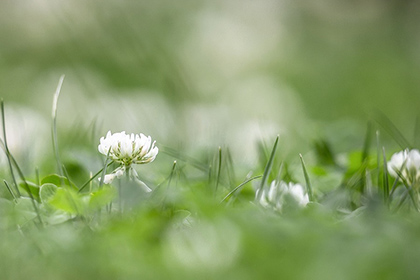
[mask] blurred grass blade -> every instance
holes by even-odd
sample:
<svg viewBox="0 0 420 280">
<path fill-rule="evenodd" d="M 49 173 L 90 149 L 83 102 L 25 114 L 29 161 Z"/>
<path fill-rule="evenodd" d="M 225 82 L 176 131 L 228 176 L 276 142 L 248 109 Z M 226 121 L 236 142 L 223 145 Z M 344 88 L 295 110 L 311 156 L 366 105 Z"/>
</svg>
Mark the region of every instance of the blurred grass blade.
<svg viewBox="0 0 420 280">
<path fill-rule="evenodd" d="M 3 144 L 8 162 L 9 168 L 10 173 L 12 178 L 14 188 L 19 197 L 21 196 L 16 179 L 13 169 L 12 162 L 10 158 L 10 153 L 7 142 L 6 131 L 5 116 L 4 103 L 2 98 L 1 103 L 1 111 L 2 119 L 3 139 Z"/>
<path fill-rule="evenodd" d="M 63 173 L 61 161 L 59 155 L 58 149 L 57 128 L 56 122 L 57 118 L 57 114 L 58 100 L 65 75 L 62 75 L 59 80 L 59 82 L 54 95 L 52 109 L 52 139 L 53 149 L 56 161 L 57 167 L 57 171 L 60 176 L 63 176 Z"/>
<path fill-rule="evenodd" d="M 411 150 L 412 146 L 399 130 L 391 121 L 386 115 L 381 112 L 377 113 L 378 118 L 377 122 L 384 128 L 397 143 L 402 149 L 410 148 Z"/>
<path fill-rule="evenodd" d="M 169 188 L 171 184 L 173 176 L 174 176 L 176 168 L 177 163 L 176 159 L 173 164 L 173 165 L 168 181 L 167 188 Z"/>
<path fill-rule="evenodd" d="M 384 199 L 386 204 L 389 205 L 390 192 L 389 187 L 388 172 L 387 161 L 385 152 L 385 148 L 384 147 L 382 148 L 383 154 L 383 181 Z"/>
<path fill-rule="evenodd" d="M 279 170 L 277 174 L 275 180 L 277 181 L 275 182 L 280 182 L 281 174 L 283 172 L 284 162 L 282 161 L 280 165 Z"/>
<path fill-rule="evenodd" d="M 102 173 L 105 168 L 100 169 L 97 173 L 96 173 L 87 181 L 81 186 L 78 192 L 80 192 L 94 179 L 99 175 Z M 110 162 L 105 166 L 108 167 L 114 162 L 112 161 Z"/>
<path fill-rule="evenodd" d="M 39 221 L 40 225 L 44 225 L 38 208 L 36 204 L 35 203 L 35 199 L 26 180 L 24 175 L 20 167 L 16 161 L 11 153 L 10 152 L 8 153 L 12 164 L 14 165 L 23 184 L 23 187 L 24 189 L 28 194 L 30 198 L 31 202 L 36 214 Z M 1 140 L 2 146 L 4 149 L 4 144 Z"/>
<path fill-rule="evenodd" d="M 372 126 L 370 122 L 369 122 L 367 126 L 366 134 L 365 137 L 363 146 L 362 159 L 362 164 L 366 162 L 367 162 L 369 156 L 371 139 L 371 134 Z"/>
<path fill-rule="evenodd" d="M 104 183 L 104 181 L 105 177 L 108 164 L 109 156 L 111 149 L 110 147 L 109 149 L 105 160 L 104 167 L 102 169 L 102 174 L 100 179 L 99 188 L 100 189 L 101 189 Z M 126 171 L 127 177 L 129 176 L 129 172 L 128 170 Z"/>
<path fill-rule="evenodd" d="M 308 194 L 309 200 L 310 201 L 312 202 L 313 200 L 313 196 L 312 187 L 309 176 L 307 172 L 306 166 L 304 160 L 303 161 L 303 156 L 300 154 L 299 154 L 303 171 L 306 183 L 306 189 Z"/>
<path fill-rule="evenodd" d="M 263 189 L 265 185 L 272 168 L 274 158 L 278 143 L 279 139 L 279 135 L 277 135 L 275 142 L 272 149 L 270 157 L 265 167 L 265 169 L 262 178 L 261 183 L 258 190 L 257 191 L 258 195 L 255 199 L 259 201 L 261 198 Z"/>
<path fill-rule="evenodd" d="M 166 154 L 174 157 L 177 159 L 187 163 L 202 171 L 207 172 L 208 172 L 208 168 L 207 165 L 202 163 L 194 158 L 183 155 L 182 155 L 177 151 L 171 148 L 163 146 L 159 146 L 159 151 L 160 151 Z"/>
<path fill-rule="evenodd" d="M 234 165 L 231 153 L 229 148 L 226 148 L 226 164 L 226 169 L 228 173 L 229 181 L 230 186 L 236 185 L 235 184 L 236 180 L 235 171 Z"/>
<path fill-rule="evenodd" d="M 382 153 L 380 144 L 380 134 L 379 130 L 377 130 L 375 136 L 376 134 L 376 146 L 377 164 L 377 184 L 378 188 L 380 186 L 381 178 L 381 174 L 380 170 L 381 164 Z"/>
<path fill-rule="evenodd" d="M 262 177 L 262 175 L 257 175 L 259 176 L 255 176 L 251 178 L 247 179 L 239 185 L 236 187 L 225 196 L 220 203 L 223 203 L 225 201 L 231 196 L 239 189 L 249 182 Z"/>
<path fill-rule="evenodd" d="M 372 126 L 370 122 L 368 122 L 367 128 L 364 141 L 362 153 L 361 164 L 361 173 L 360 188 L 360 193 L 364 193 L 366 186 L 367 180 L 366 176 L 367 172 L 367 168 L 369 159 L 370 148 L 371 138 L 371 134 Z"/>
<path fill-rule="evenodd" d="M 219 145 L 218 152 L 218 168 L 216 178 L 215 195 L 217 192 L 220 180 L 221 171 L 222 159 L 222 150 L 220 146 Z"/>
<path fill-rule="evenodd" d="M 16 204 L 17 200 L 17 199 L 14 193 L 10 187 L 6 180 L 3 180 L 4 183 L 7 189 L 13 198 L 13 199 Z"/>
<path fill-rule="evenodd" d="M 420 115 L 417 115 L 415 123 L 414 134 L 414 146 L 418 148 L 420 148 Z"/>
</svg>

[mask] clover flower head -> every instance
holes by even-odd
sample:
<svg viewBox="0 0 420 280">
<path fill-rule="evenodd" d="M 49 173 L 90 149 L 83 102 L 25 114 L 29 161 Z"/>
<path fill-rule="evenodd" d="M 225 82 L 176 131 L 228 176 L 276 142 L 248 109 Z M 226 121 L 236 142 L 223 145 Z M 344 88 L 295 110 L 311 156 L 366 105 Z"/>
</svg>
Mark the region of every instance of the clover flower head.
<svg viewBox="0 0 420 280">
<path fill-rule="evenodd" d="M 274 180 L 270 185 L 268 191 L 263 189 L 260 198 L 258 202 L 265 208 L 272 208 L 280 211 L 286 201 L 287 196 L 293 199 L 296 204 L 301 207 L 305 207 L 309 202 L 309 197 L 307 193 L 305 193 L 303 186 L 299 184 L 295 184 L 291 182 L 287 183 L 283 181 L 278 182 Z M 258 190 L 256 196 L 258 199 Z"/>
<path fill-rule="evenodd" d="M 112 134 L 109 130 L 105 137 L 100 137 L 100 143 L 97 150 L 104 155 L 108 156 L 112 160 L 122 165 L 116 169 L 110 174 L 104 175 L 103 183 L 110 185 L 115 178 L 120 178 L 127 171 L 130 177 L 142 184 L 146 185 L 138 179 L 138 175 L 131 165 L 136 164 L 143 164 L 152 162 L 156 157 L 159 150 L 152 141 L 150 136 L 146 136 L 142 133 L 138 134 L 126 134 L 124 131 Z M 102 181 L 102 178 L 98 179 Z"/>
<path fill-rule="evenodd" d="M 142 164 L 152 162 L 158 153 L 158 149 L 152 141 L 150 136 L 146 136 L 142 133 L 138 134 L 126 134 L 125 131 L 112 134 L 110 130 L 105 137 L 101 137 L 99 146 L 98 147 L 99 152 L 105 155 L 109 154 L 109 158 L 126 166 L 130 166 L 132 164 Z"/>
<path fill-rule="evenodd" d="M 389 173 L 392 177 L 402 179 L 404 179 L 411 184 L 419 180 L 420 178 L 420 152 L 416 149 L 411 150 L 407 149 L 399 152 L 392 155 L 390 160 L 387 164 Z M 399 172 L 402 178 L 398 174 Z"/>
</svg>

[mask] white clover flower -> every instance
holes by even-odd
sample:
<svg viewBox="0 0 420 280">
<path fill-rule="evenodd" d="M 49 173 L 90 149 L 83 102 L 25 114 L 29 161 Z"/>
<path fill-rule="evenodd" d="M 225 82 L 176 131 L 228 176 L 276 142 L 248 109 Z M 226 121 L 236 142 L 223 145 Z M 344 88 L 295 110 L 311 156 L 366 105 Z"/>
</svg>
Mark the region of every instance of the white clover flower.
<svg viewBox="0 0 420 280">
<path fill-rule="evenodd" d="M 406 149 L 406 150 L 401 151 L 392 155 L 390 160 L 387 164 L 388 166 L 388 170 L 389 174 L 395 178 L 401 179 L 398 174 L 399 172 L 403 178 L 408 182 L 412 184 L 420 179 L 420 152 L 416 149 L 410 150 Z"/>
<path fill-rule="evenodd" d="M 127 134 L 123 131 L 118 133 L 111 134 L 110 130 L 105 137 L 101 137 L 99 146 L 98 147 L 99 152 L 105 155 L 109 155 L 111 159 L 128 167 L 132 164 L 140 164 L 152 162 L 158 153 L 158 148 L 154 146 L 156 141 L 152 142 L 151 137 L 143 134 Z"/>
<path fill-rule="evenodd" d="M 146 136 L 142 133 L 138 134 L 126 134 L 125 131 L 112 134 L 110 130 L 105 137 L 101 137 L 99 146 L 98 147 L 98 151 L 104 155 L 107 155 L 112 160 L 121 164 L 121 166 L 116 169 L 110 174 L 105 175 L 103 182 L 106 184 L 110 184 L 116 178 L 120 178 L 127 170 L 130 176 L 136 180 L 139 181 L 137 173 L 132 167 L 133 164 L 143 164 L 151 162 L 156 158 L 159 150 L 152 141 L 150 136 Z"/>
<path fill-rule="evenodd" d="M 287 183 L 283 181 L 277 182 L 274 180 L 270 185 L 268 191 L 262 189 L 262 194 L 258 202 L 265 208 L 272 208 L 281 211 L 282 207 L 286 200 L 286 196 L 290 197 L 301 207 L 305 207 L 309 202 L 309 197 L 307 193 L 305 193 L 303 186 L 299 184 Z M 258 199 L 258 190 L 256 196 Z"/>
</svg>

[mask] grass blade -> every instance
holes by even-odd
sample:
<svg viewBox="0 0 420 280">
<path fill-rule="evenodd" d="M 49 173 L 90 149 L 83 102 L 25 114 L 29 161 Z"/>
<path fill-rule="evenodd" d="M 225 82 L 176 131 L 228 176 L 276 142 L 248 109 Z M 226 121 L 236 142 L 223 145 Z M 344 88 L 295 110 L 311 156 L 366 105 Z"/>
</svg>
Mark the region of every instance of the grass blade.
<svg viewBox="0 0 420 280">
<path fill-rule="evenodd" d="M 56 119 L 57 121 L 57 112 L 58 100 L 65 75 L 62 75 L 59 80 L 59 82 L 54 95 L 52 109 L 52 141 L 54 153 L 56 161 L 58 174 L 63 177 L 63 173 L 61 161 L 59 155 L 58 149 L 57 130 Z"/>
<path fill-rule="evenodd" d="M 3 143 L 6 155 L 8 161 L 9 169 L 13 181 L 13 185 L 15 189 L 15 190 L 19 197 L 21 196 L 16 179 L 13 169 L 12 162 L 10 158 L 10 153 L 7 142 L 6 131 L 5 116 L 4 103 L 2 99 L 1 101 L 1 112 L 2 118 L 3 138 Z"/>
<path fill-rule="evenodd" d="M 17 199 L 15 195 L 9 185 L 6 180 L 3 180 L 4 183 L 7 189 L 13 198 L 16 204 L 17 200 Z"/>
<path fill-rule="evenodd" d="M 413 147 L 412 146 L 399 130 L 391 121 L 386 115 L 380 112 L 378 114 L 378 118 L 377 122 L 385 129 L 398 144 L 402 149 L 406 149 L 407 148 L 411 149 Z"/>
<path fill-rule="evenodd" d="M 171 148 L 159 145 L 159 151 L 176 158 L 177 159 L 189 164 L 200 170 L 205 172 L 209 172 L 208 167 L 207 165 L 202 163 L 194 158 L 183 155 L 182 155 L 177 151 Z"/>
<path fill-rule="evenodd" d="M 366 178 L 369 153 L 370 153 L 371 134 L 371 131 L 372 127 L 370 122 L 368 122 L 366 133 L 363 146 L 361 162 L 361 173 L 360 188 L 360 193 L 364 193 L 366 186 L 367 178 Z"/>
<path fill-rule="evenodd" d="M 173 164 L 173 165 L 168 181 L 167 188 L 169 188 L 171 184 L 172 179 L 175 173 L 177 163 L 176 159 Z"/>
<path fill-rule="evenodd" d="M 313 200 L 313 196 L 312 187 L 309 176 L 307 172 L 306 166 L 304 160 L 303 161 L 303 156 L 300 154 L 299 154 L 303 171 L 306 183 L 306 189 L 308 194 L 309 200 L 310 201 L 312 202 Z"/>
<path fill-rule="evenodd" d="M 99 175 L 102 173 L 105 168 L 110 166 L 113 162 L 112 160 L 111 162 L 107 163 L 107 165 L 103 168 L 101 169 L 96 173 L 87 181 L 80 187 L 78 191 L 79 193 L 94 179 Z"/>
<path fill-rule="evenodd" d="M 40 215 L 39 209 L 35 203 L 35 199 L 31 191 L 30 190 L 29 186 L 21 169 L 14 158 L 12 154 L 11 155 L 9 151 L 9 157 L 11 161 L 11 162 L 15 167 L 19 176 L 23 183 L 23 187 L 24 189 L 28 194 L 31 199 L 32 204 L 38 219 L 41 225 L 43 225 L 43 221 Z M 1 141 L 1 142 L 3 149 L 5 149 L 3 141 Z"/>
<path fill-rule="evenodd" d="M 383 152 L 383 183 L 384 195 L 384 199 L 385 203 L 389 206 L 390 191 L 389 187 L 388 172 L 387 161 L 385 152 L 385 148 L 384 147 L 382 148 Z"/>
<path fill-rule="evenodd" d="M 278 143 L 279 139 L 279 135 L 277 135 L 275 142 L 272 149 L 270 157 L 265 167 L 265 169 L 262 178 L 261 183 L 258 190 L 258 197 L 255 199 L 259 201 L 260 200 L 262 195 L 262 191 L 265 185 L 272 168 L 274 158 Z"/>
<path fill-rule="evenodd" d="M 215 194 L 216 194 L 218 189 L 220 178 L 221 171 L 222 159 L 222 151 L 220 146 L 219 145 L 218 152 L 218 167 L 216 179 Z"/>
<path fill-rule="evenodd" d="M 247 179 L 239 185 L 236 187 L 225 196 L 220 203 L 223 203 L 225 201 L 231 196 L 239 189 L 249 182 L 250 182 L 254 180 L 262 177 L 262 175 L 257 175 L 259 176 L 255 176 L 251 178 Z"/>
</svg>

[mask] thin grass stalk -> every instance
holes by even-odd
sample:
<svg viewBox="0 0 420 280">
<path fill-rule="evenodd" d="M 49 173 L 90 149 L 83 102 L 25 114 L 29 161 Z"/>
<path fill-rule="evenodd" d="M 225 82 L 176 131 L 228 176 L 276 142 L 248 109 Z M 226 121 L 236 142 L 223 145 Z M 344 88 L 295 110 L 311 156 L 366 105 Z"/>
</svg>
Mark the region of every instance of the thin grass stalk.
<svg viewBox="0 0 420 280">
<path fill-rule="evenodd" d="M 391 121 L 386 115 L 379 111 L 378 115 L 378 119 L 377 121 L 379 124 L 381 126 L 386 130 L 402 149 L 406 149 L 407 148 L 411 149 L 413 147 L 410 143 L 403 135 L 399 130 Z"/>
<path fill-rule="evenodd" d="M 204 172 L 209 172 L 208 168 L 210 168 L 207 165 L 202 163 L 194 158 L 183 155 L 182 155 L 177 151 L 171 148 L 163 146 L 159 146 L 159 151 L 168 155 L 176 158 L 176 159 L 191 165 L 192 166 Z"/>
<path fill-rule="evenodd" d="M 104 183 L 105 175 L 106 175 L 106 171 L 108 164 L 109 156 L 111 149 L 110 147 L 109 149 L 105 160 L 104 167 L 102 169 L 102 175 L 100 179 L 99 185 L 99 189 L 101 189 Z M 127 169 L 126 173 L 128 174 L 129 172 Z"/>
<path fill-rule="evenodd" d="M 393 186 L 390 193 L 390 196 L 392 196 L 397 187 L 397 186 L 399 179 L 400 178 L 396 178 L 393 184 Z M 400 177 L 400 174 L 402 174 L 402 171 L 405 167 L 407 162 L 407 158 L 403 163 L 400 169 L 399 170 L 395 170 L 398 176 Z"/>
<path fill-rule="evenodd" d="M 94 179 L 103 172 L 106 168 L 107 167 L 108 167 L 114 162 L 112 161 L 108 163 L 107 162 L 106 166 L 105 166 L 92 176 L 91 176 L 89 180 L 84 183 L 79 189 L 78 191 L 79 193 L 89 184 L 90 184 L 93 179 Z M 102 181 L 101 179 L 100 181 Z"/>
<path fill-rule="evenodd" d="M 14 202 L 17 203 L 17 199 L 15 195 L 11 189 L 9 185 L 6 180 L 3 180 L 4 183 L 7 189 L 13 198 Z"/>
<path fill-rule="evenodd" d="M 231 186 L 235 185 L 236 179 L 234 166 L 232 156 L 230 151 L 231 150 L 227 148 L 226 151 L 226 159 L 227 159 L 226 163 L 228 175 L 229 183 Z"/>
<path fill-rule="evenodd" d="M 389 207 L 390 199 L 389 180 L 388 177 L 388 170 L 386 156 L 384 147 L 382 147 L 383 153 L 383 184 L 384 196 L 384 200 L 387 206 Z"/>
<path fill-rule="evenodd" d="M 11 174 L 13 185 L 15 189 L 15 190 L 19 197 L 21 196 L 13 169 L 12 163 L 10 157 L 10 151 L 8 147 L 6 133 L 5 115 L 4 104 L 3 99 L 1 99 L 1 112 L 2 118 L 3 138 L 3 144 L 8 162 L 10 174 Z"/>
<path fill-rule="evenodd" d="M 363 146 L 363 149 L 361 161 L 361 172 L 360 189 L 360 193 L 364 193 L 366 186 L 366 174 L 370 149 L 371 135 L 371 123 L 369 122 L 367 126 L 367 128 Z"/>
<path fill-rule="evenodd" d="M 272 149 L 270 157 L 265 167 L 261 182 L 261 183 L 258 189 L 258 194 L 256 198 L 259 201 L 261 198 L 263 190 L 267 180 L 272 168 L 274 158 L 278 143 L 279 139 L 279 135 L 277 135 L 275 142 Z"/>
<path fill-rule="evenodd" d="M 38 208 L 36 204 L 35 203 L 35 198 L 34 198 L 29 186 L 21 169 L 14 158 L 12 154 L 9 153 L 10 158 L 17 171 L 20 178 L 23 182 L 25 191 L 26 191 L 31 199 L 32 204 L 35 211 L 37 215 L 39 221 L 41 225 L 44 225 Z"/>
<path fill-rule="evenodd" d="M 63 173 L 62 166 L 58 150 L 57 128 L 56 122 L 57 118 L 57 112 L 58 100 L 65 75 L 62 75 L 59 80 L 59 82 L 54 95 L 52 109 L 52 139 L 53 149 L 56 161 L 57 167 L 57 171 L 60 176 L 63 176 Z"/>
<path fill-rule="evenodd" d="M 380 133 L 378 129 L 376 132 L 376 146 L 377 164 L 377 183 L 378 189 L 380 186 L 381 178 L 381 174 L 380 170 L 381 164 L 382 153 L 380 143 Z"/>
<path fill-rule="evenodd" d="M 411 184 L 410 185 L 399 170 L 396 172 L 399 178 L 402 180 L 403 184 L 407 189 L 410 197 L 413 203 L 414 208 L 415 206 L 416 211 L 418 211 L 417 201 L 416 200 L 413 193 L 413 188 Z"/>
<path fill-rule="evenodd" d="M 309 176 L 307 172 L 306 165 L 304 161 L 303 156 L 300 154 L 299 154 L 303 171 L 306 183 L 306 189 L 308 194 L 309 200 L 310 202 L 314 201 L 312 189 L 312 187 Z"/>
<path fill-rule="evenodd" d="M 39 168 L 37 167 L 35 168 L 36 182 L 39 187 L 40 185 L 40 181 Z"/>
<path fill-rule="evenodd" d="M 420 115 L 418 114 L 416 118 L 414 132 L 414 142 L 415 147 L 420 147 Z"/>
<path fill-rule="evenodd" d="M 168 188 L 169 188 L 171 184 L 173 176 L 174 176 L 176 168 L 177 162 L 176 160 L 175 160 L 172 167 L 170 175 L 168 179 L 167 189 Z"/>
<path fill-rule="evenodd" d="M 218 152 L 218 168 L 216 177 L 215 194 L 216 196 L 218 188 L 220 180 L 221 171 L 222 159 L 222 150 L 220 146 L 219 145 Z"/>
<path fill-rule="evenodd" d="M 398 211 L 401 207 L 407 198 L 409 194 L 407 189 L 406 191 L 403 195 L 399 202 L 393 211 L 394 213 Z"/>
<path fill-rule="evenodd" d="M 257 175 L 259 176 L 255 176 L 251 178 L 247 179 L 239 185 L 236 187 L 225 196 L 220 203 L 223 203 L 225 201 L 231 196 L 238 190 L 242 187 L 249 182 L 253 181 L 254 180 L 262 177 L 262 175 Z"/>
</svg>

